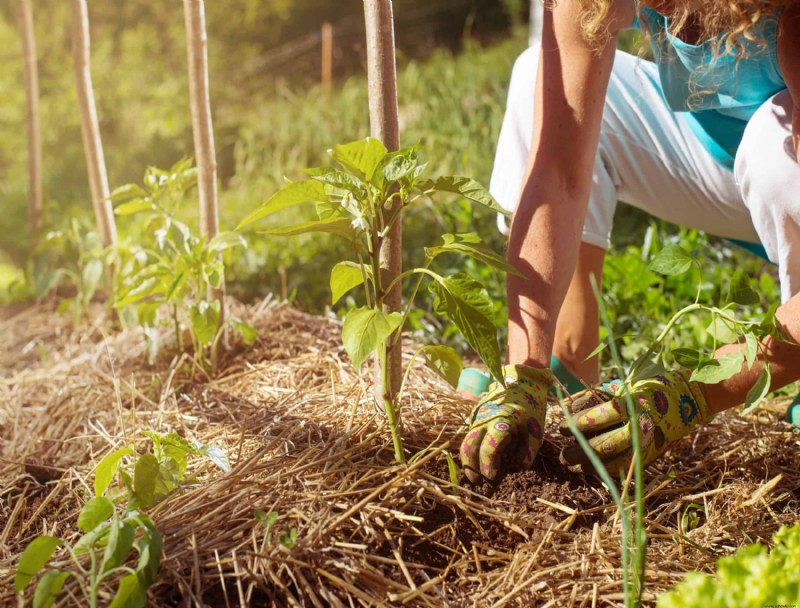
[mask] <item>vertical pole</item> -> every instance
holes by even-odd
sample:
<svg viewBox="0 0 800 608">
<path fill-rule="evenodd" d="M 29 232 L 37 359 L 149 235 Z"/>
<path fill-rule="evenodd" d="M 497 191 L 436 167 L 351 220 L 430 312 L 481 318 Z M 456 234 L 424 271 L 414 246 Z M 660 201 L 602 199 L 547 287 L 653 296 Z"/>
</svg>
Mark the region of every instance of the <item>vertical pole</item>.
<svg viewBox="0 0 800 608">
<path fill-rule="evenodd" d="M 329 93 L 332 79 L 332 73 L 333 33 L 333 25 L 329 22 L 324 22 L 321 27 L 321 83 L 325 94 Z"/>
<path fill-rule="evenodd" d="M 104 245 L 114 244 L 117 238 L 116 229 L 111 203 L 102 142 L 100 132 L 90 70 L 90 42 L 88 8 L 85 0 L 71 0 L 72 34 L 72 51 L 80 114 L 81 130 L 88 171 L 91 195 L 99 232 Z"/>
<path fill-rule="evenodd" d="M 24 70 L 24 80 L 26 95 L 26 116 L 28 147 L 29 187 L 28 219 L 29 229 L 32 236 L 41 226 L 43 220 L 42 153 L 40 126 L 38 72 L 36 47 L 31 0 L 17 0 L 17 12 L 23 50 Z"/>
<path fill-rule="evenodd" d="M 381 140 L 390 152 L 399 149 L 399 130 L 395 51 L 392 4 L 391 0 L 364 0 L 366 32 L 370 123 L 372 136 Z M 402 341 L 389 338 L 389 344 L 393 344 L 387 352 L 389 386 L 384 387 L 383 379 L 379 373 L 375 374 L 376 379 L 375 398 L 378 403 L 383 403 L 386 396 L 393 401 L 401 383 L 402 369 Z M 402 221 L 397 221 L 383 243 L 381 250 L 381 256 L 389 281 L 402 272 Z M 399 283 L 383 299 L 385 312 L 396 312 L 401 310 L 401 288 Z M 390 218 L 395 210 L 383 211 Z"/>
</svg>

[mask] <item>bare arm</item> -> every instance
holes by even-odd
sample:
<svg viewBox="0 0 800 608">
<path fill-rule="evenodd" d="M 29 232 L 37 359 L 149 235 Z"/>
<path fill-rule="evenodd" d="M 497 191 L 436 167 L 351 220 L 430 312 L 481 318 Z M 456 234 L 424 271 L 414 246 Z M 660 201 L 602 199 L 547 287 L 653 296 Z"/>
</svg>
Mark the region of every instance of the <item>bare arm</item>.
<svg viewBox="0 0 800 608">
<path fill-rule="evenodd" d="M 511 226 L 508 255 L 510 260 L 527 278 L 508 277 L 509 335 L 509 361 L 539 367 L 549 367 L 556 321 L 575 267 L 582 228 L 590 191 L 592 170 L 598 142 L 605 96 L 613 62 L 617 30 L 633 21 L 633 2 L 626 2 L 609 17 L 609 30 L 612 34 L 601 49 L 593 49 L 583 40 L 579 28 L 580 8 L 576 0 L 561 0 L 550 10 L 545 10 L 541 55 L 536 85 L 533 136 L 521 198 Z"/>
</svg>

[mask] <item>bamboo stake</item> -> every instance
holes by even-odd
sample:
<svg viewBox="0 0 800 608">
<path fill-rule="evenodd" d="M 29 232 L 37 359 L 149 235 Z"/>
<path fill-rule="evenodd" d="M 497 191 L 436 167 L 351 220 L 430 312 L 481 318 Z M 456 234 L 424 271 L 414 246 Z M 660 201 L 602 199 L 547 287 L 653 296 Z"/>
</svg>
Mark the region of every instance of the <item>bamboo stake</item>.
<svg viewBox="0 0 800 608">
<path fill-rule="evenodd" d="M 28 147 L 29 187 L 28 222 L 31 236 L 41 227 L 43 219 L 42 156 L 40 125 L 38 71 L 36 46 L 31 0 L 17 0 L 17 13 L 23 49 L 24 71 L 24 79 L 26 95 L 26 115 Z"/>
<path fill-rule="evenodd" d="M 81 130 L 88 171 L 90 189 L 97 223 L 101 238 L 105 245 L 110 245 L 116 242 L 117 237 L 111 202 L 107 175 L 90 70 L 90 39 L 88 10 L 86 0 L 71 0 L 72 34 L 72 51 L 80 114 Z"/>
<path fill-rule="evenodd" d="M 321 27 L 321 82 L 323 89 L 326 94 L 330 92 L 332 77 L 333 30 L 333 25 L 329 22 L 324 22 Z"/>
<path fill-rule="evenodd" d="M 391 0 L 364 0 L 366 31 L 370 123 L 372 136 L 381 140 L 390 152 L 399 149 L 399 133 L 396 68 L 392 4 Z M 402 272 L 401 260 L 402 248 L 402 221 L 397 221 L 383 243 L 381 257 L 387 270 L 387 276 L 390 281 Z M 402 349 L 401 341 L 390 338 L 388 356 L 390 386 L 386 392 L 393 399 L 399 389 L 402 377 L 401 353 Z M 401 289 L 399 283 L 384 298 L 384 311 L 396 312 L 401 310 Z M 375 401 L 383 403 L 384 392 L 381 374 L 376 370 L 375 379 Z M 394 209 L 385 212 L 387 218 L 393 215 Z"/>
</svg>

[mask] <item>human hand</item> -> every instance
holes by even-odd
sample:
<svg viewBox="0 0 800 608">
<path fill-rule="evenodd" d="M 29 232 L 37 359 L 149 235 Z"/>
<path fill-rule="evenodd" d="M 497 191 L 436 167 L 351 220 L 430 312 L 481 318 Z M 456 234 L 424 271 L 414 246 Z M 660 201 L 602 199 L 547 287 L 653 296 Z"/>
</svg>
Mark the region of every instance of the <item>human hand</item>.
<svg viewBox="0 0 800 608">
<path fill-rule="evenodd" d="M 500 475 L 513 470 L 523 470 L 530 467 L 542 443 L 543 429 L 545 420 L 547 392 L 555 380 L 549 369 L 536 369 L 523 365 L 508 365 L 503 368 L 506 386 L 493 384 L 472 412 L 469 419 L 469 429 L 460 449 L 462 466 L 468 479 L 473 482 L 483 476 L 493 481 Z"/>
<path fill-rule="evenodd" d="M 663 454 L 672 443 L 688 434 L 692 428 L 710 421 L 713 415 L 697 383 L 688 381 L 689 371 L 674 370 L 652 378 L 634 383 L 629 388 L 619 383 L 605 383 L 600 388 L 588 389 L 574 396 L 572 404 L 569 408 L 577 429 L 589 438 L 589 443 L 611 474 L 615 474 L 621 469 L 627 470 L 633 457 L 631 427 L 627 406 L 626 393 L 638 403 L 642 461 L 644 466 L 649 465 Z M 569 465 L 580 465 L 585 470 L 591 469 L 590 461 L 580 446 L 576 445 L 563 449 L 561 457 L 562 462 Z M 563 434 L 572 434 L 565 419 L 559 427 Z"/>
</svg>

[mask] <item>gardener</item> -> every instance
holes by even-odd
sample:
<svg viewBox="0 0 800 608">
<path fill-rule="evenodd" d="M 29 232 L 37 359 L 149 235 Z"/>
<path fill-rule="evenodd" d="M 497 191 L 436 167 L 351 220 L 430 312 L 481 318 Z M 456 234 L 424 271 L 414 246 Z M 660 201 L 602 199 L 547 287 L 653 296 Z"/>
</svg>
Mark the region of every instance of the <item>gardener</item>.
<svg viewBox="0 0 800 608">
<path fill-rule="evenodd" d="M 495 196 L 507 208 L 516 210 L 510 227 L 508 258 L 526 277 L 508 276 L 509 338 L 505 385 L 486 395 L 473 412 L 460 454 L 467 476 L 493 479 L 510 470 L 530 467 L 541 444 L 547 393 L 552 384 L 551 355 L 585 383 L 598 381 L 597 357 L 585 360 L 598 343 L 598 310 L 588 277 L 600 277 L 618 198 L 667 221 L 733 239 L 761 243 L 779 271 L 783 302 L 776 315 L 790 341 L 800 343 L 800 38 L 800 0 L 564 0 L 558 0 L 545 10 L 541 47 L 525 51 L 514 67 L 492 183 Z M 686 370 L 674 370 L 630 388 L 643 411 L 639 420 L 645 465 L 659 457 L 671 443 L 722 411 L 742 403 L 760 373 L 763 359 L 728 380 L 713 385 L 690 382 Z M 575 417 L 578 428 L 591 435 L 604 430 L 591 442 L 608 467 L 618 470 L 631 461 L 631 434 L 626 412 L 606 391 L 579 398 L 594 407 Z M 772 390 L 800 379 L 800 347 L 768 338 L 762 345 L 772 369 Z M 646 33 L 656 61 L 652 63 L 615 50 L 618 33 L 633 26 Z M 744 347 L 731 345 L 717 351 L 717 357 Z M 577 452 L 566 453 L 567 463 L 579 460 Z"/>
</svg>

